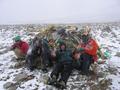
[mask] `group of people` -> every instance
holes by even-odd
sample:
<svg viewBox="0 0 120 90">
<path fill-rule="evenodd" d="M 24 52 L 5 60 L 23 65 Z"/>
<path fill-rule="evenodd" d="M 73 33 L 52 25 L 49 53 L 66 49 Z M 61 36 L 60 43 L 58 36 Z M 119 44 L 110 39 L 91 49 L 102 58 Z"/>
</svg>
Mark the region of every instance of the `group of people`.
<svg viewBox="0 0 120 90">
<path fill-rule="evenodd" d="M 52 66 L 52 71 L 50 75 L 50 77 L 48 81 L 48 84 L 52 85 L 56 85 L 62 88 L 65 88 L 70 75 L 72 73 L 73 69 L 77 69 L 77 70 L 81 71 L 81 74 L 89 76 L 91 72 L 89 69 L 91 64 L 97 61 L 98 57 L 97 56 L 97 52 L 99 48 L 99 47 L 96 41 L 89 35 L 90 31 L 89 29 L 86 29 L 82 31 L 80 42 L 75 48 L 71 50 L 66 44 L 66 42 L 60 42 L 58 47 L 56 50 L 54 47 L 54 43 L 55 43 L 53 39 L 48 40 L 50 41 L 44 40 L 40 40 L 36 43 L 39 43 L 37 47 L 39 47 L 39 45 L 44 46 L 47 45 L 47 49 L 41 48 L 38 50 L 38 48 L 34 50 L 38 51 L 36 52 L 41 54 L 36 54 L 34 55 L 36 56 L 41 55 L 41 57 L 42 61 L 40 62 L 44 62 L 46 63 L 42 63 L 44 67 L 42 70 L 47 72 L 47 67 Z M 28 52 L 31 50 L 27 50 L 30 48 L 28 44 L 25 42 L 21 40 L 19 36 L 18 36 L 14 38 L 15 42 L 15 43 L 12 47 L 12 51 L 13 49 L 15 53 L 18 58 L 16 59 L 20 59 L 27 58 L 25 57 L 31 56 L 32 53 L 28 55 Z M 34 60 L 33 58 L 29 61 L 26 62 L 32 64 Z M 30 70 L 34 70 L 34 66 L 33 68 L 31 64 L 30 67 L 29 65 Z M 45 62 L 45 60 L 47 60 L 50 62 Z M 44 51 L 42 52 L 44 53 L 40 53 L 40 52 Z M 33 45 L 35 43 L 34 41 Z M 32 57 L 28 57 L 30 58 Z M 44 42 L 44 45 L 43 44 Z"/>
</svg>

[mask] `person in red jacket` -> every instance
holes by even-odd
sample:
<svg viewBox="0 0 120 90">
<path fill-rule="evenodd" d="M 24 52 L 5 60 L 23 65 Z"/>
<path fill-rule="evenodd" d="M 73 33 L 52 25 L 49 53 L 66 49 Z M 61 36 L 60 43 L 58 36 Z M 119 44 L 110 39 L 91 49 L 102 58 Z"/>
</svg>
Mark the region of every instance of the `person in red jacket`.
<svg viewBox="0 0 120 90">
<path fill-rule="evenodd" d="M 29 48 L 29 44 L 27 42 L 23 41 L 22 41 L 20 36 L 16 36 L 13 40 L 16 42 L 12 45 L 11 50 L 13 50 L 14 51 L 16 56 L 17 56 L 17 60 L 22 59 L 24 59 L 26 55 Z"/>
<path fill-rule="evenodd" d="M 89 68 L 91 64 L 92 63 L 96 62 L 98 58 L 97 57 L 97 51 L 99 47 L 96 41 L 90 37 L 89 33 L 90 31 L 91 30 L 87 28 L 89 27 L 85 28 L 82 32 L 81 38 L 81 42 L 78 46 L 77 48 L 84 50 L 83 51 L 80 58 L 81 62 L 81 68 L 80 68 L 82 72 L 82 74 L 89 75 Z"/>
</svg>

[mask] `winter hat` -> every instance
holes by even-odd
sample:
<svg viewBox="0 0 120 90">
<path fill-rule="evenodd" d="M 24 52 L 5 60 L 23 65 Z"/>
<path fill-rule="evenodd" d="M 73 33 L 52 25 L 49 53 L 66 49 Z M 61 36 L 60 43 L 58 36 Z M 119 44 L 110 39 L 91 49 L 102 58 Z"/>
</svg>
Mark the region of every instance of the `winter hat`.
<svg viewBox="0 0 120 90">
<path fill-rule="evenodd" d="M 60 42 L 59 46 L 65 45 L 65 46 L 67 45 L 63 42 Z"/>
<path fill-rule="evenodd" d="M 81 38 L 83 43 L 86 44 L 87 44 L 88 40 L 90 39 L 89 35 L 82 35 L 82 37 Z"/>
<path fill-rule="evenodd" d="M 16 41 L 15 42 L 22 40 L 21 39 L 21 37 L 19 35 L 15 37 L 12 39 Z"/>
</svg>

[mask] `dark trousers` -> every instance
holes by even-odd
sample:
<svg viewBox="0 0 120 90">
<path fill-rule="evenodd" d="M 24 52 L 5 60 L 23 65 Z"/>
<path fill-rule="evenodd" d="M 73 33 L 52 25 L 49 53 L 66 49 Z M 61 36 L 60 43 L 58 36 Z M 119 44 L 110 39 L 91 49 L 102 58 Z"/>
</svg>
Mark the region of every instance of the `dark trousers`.
<svg viewBox="0 0 120 90">
<path fill-rule="evenodd" d="M 80 68 L 81 70 L 84 74 L 88 74 L 89 72 L 89 68 L 91 64 L 93 61 L 92 56 L 88 54 L 85 53 L 81 55 L 80 60 L 81 64 Z"/>
<path fill-rule="evenodd" d="M 61 75 L 61 76 L 59 80 L 60 81 L 65 81 L 63 82 L 67 83 L 67 81 L 72 71 L 72 62 L 58 62 L 54 67 L 52 72 L 51 75 L 52 78 L 54 74 L 58 80 L 60 73 Z"/>
<path fill-rule="evenodd" d="M 55 59 L 55 58 L 51 56 L 51 52 L 42 52 L 41 57 L 41 63 L 42 63 L 44 67 L 48 67 L 49 65 L 49 67 L 53 66 Z"/>
<path fill-rule="evenodd" d="M 29 69 L 30 68 L 31 69 L 37 67 L 40 63 L 40 56 L 28 55 L 26 57 L 26 63 Z"/>
<path fill-rule="evenodd" d="M 49 53 L 43 52 L 42 51 L 41 58 L 41 64 L 42 68 L 44 68 L 48 67 L 50 62 L 49 59 Z"/>
<path fill-rule="evenodd" d="M 80 70 L 81 64 L 80 60 L 74 60 L 72 63 L 72 65 L 73 69 Z"/>
</svg>

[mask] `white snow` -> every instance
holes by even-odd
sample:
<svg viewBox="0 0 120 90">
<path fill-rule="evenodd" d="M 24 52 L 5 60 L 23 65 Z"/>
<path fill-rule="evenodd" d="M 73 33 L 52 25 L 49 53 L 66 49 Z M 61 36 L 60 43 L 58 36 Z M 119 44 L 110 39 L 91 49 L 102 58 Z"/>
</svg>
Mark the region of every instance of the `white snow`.
<svg viewBox="0 0 120 90">
<path fill-rule="evenodd" d="M 11 61 L 15 56 L 13 52 L 8 50 L 8 51 L 4 53 L 0 54 L 0 64 L 4 64 L 0 66 L 0 90 L 4 90 L 3 87 L 4 83 L 5 83 L 9 81 L 13 82 L 14 75 L 20 73 L 21 71 L 25 72 L 30 75 L 32 74 L 36 77 L 33 79 L 28 81 L 21 84 L 22 85 L 16 89 L 19 90 L 24 90 L 21 87 L 24 87 L 24 89 L 25 90 L 32 90 L 38 87 L 36 86 L 39 85 L 38 90 L 41 90 L 46 88 L 46 85 L 41 82 L 43 78 L 41 74 L 41 71 L 37 70 L 36 70 L 33 72 L 28 71 L 25 67 L 18 69 L 10 69 L 10 66 L 15 64 L 15 62 Z M 101 37 L 101 33 L 103 34 L 101 30 L 94 30 L 93 34 L 99 43 L 99 45 L 103 45 L 103 47 L 105 51 L 107 46 L 112 56 L 103 66 L 103 68 L 106 64 L 110 66 L 115 67 L 118 71 L 117 75 L 107 75 L 106 78 L 108 78 L 112 79 L 112 85 L 110 86 L 112 90 L 120 90 L 120 57 L 116 56 L 113 56 L 117 53 L 115 52 L 120 52 L 120 41 L 116 40 L 119 39 L 120 39 L 120 29 L 117 30 L 113 29 L 113 31 L 117 37 L 113 37 L 111 33 L 105 32 L 105 37 Z M 12 30 L 0 30 L 0 52 L 3 52 L 12 45 L 13 42 L 12 39 L 15 35 L 21 35 L 23 40 L 28 41 L 29 38 L 34 37 L 27 34 L 28 32 L 24 30 L 14 30 L 10 29 Z M 81 83 L 85 83 L 85 80 L 80 79 L 82 80 Z M 9 76 L 9 79 L 5 80 L 5 79 Z M 39 32 L 32 32 L 36 34 Z M 89 86 L 87 89 L 89 90 Z M 114 40 L 115 42 L 112 41 Z M 76 78 L 75 76 L 74 78 Z M 95 32 L 97 33 L 94 33 Z M 113 47 L 110 47 L 111 46 Z M 101 66 L 102 68 L 102 65 Z"/>
</svg>

